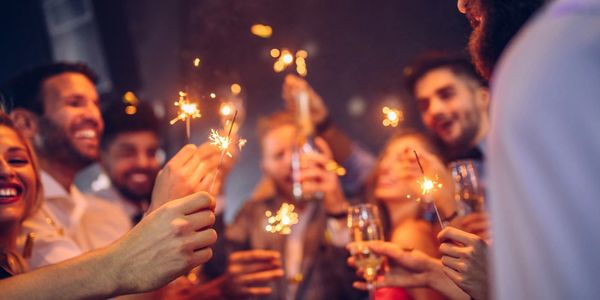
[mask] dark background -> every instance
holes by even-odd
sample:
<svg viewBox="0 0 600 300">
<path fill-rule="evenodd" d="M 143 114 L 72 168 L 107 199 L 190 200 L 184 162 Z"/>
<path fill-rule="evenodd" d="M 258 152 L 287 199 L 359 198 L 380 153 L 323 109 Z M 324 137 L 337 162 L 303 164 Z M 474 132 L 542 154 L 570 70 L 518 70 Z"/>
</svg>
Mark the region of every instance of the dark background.
<svg viewBox="0 0 600 300">
<path fill-rule="evenodd" d="M 233 209 L 247 196 L 258 179 L 259 141 L 255 139 L 254 126 L 258 117 L 284 107 L 280 96 L 283 74 L 273 72 L 273 59 L 269 55 L 270 48 L 308 49 L 308 80 L 327 102 L 334 120 L 356 140 L 375 153 L 394 130 L 381 125 L 381 106 L 388 104 L 401 108 L 407 117 L 404 126 L 417 126 L 418 119 L 411 101 L 402 90 L 401 82 L 403 68 L 414 56 L 428 50 L 464 51 L 469 31 L 468 23 L 456 8 L 456 1 L 448 0 L 213 0 L 20 0 L 1 2 L 0 7 L 0 83 L 26 67 L 55 60 L 83 61 L 91 65 L 103 78 L 99 86 L 104 101 L 119 101 L 126 91 L 132 91 L 143 101 L 151 101 L 165 120 L 165 148 L 170 155 L 185 141 L 182 123 L 167 128 L 168 122 L 175 114 L 172 104 L 179 90 L 186 89 L 200 101 L 203 118 L 192 123 L 193 142 L 199 143 L 205 141 L 209 128 L 218 126 L 217 110 L 218 100 L 203 99 L 211 91 L 223 96 L 231 83 L 241 83 L 247 114 L 241 135 L 249 141 L 231 178 L 227 191 L 228 201 Z M 251 35 L 250 26 L 256 23 L 267 24 L 273 27 L 273 35 L 267 39 Z M 350 103 L 365 108 L 352 115 L 348 108 Z M 201 58 L 201 67 L 195 68 L 192 61 L 197 57 Z"/>
</svg>

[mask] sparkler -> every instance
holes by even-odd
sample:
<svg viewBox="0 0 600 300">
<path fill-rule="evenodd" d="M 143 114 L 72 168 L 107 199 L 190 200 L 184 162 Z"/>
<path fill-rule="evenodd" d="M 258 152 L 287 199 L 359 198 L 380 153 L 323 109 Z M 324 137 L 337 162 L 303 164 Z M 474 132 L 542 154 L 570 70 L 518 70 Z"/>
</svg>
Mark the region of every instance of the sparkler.
<svg viewBox="0 0 600 300">
<path fill-rule="evenodd" d="M 236 110 L 231 121 L 229 129 L 227 136 L 221 136 L 216 130 L 212 129 L 209 136 L 210 144 L 214 145 L 221 151 L 221 155 L 219 163 L 216 171 L 213 177 L 209 191 L 212 193 L 213 191 L 213 187 L 217 177 L 220 173 L 225 155 L 232 157 L 232 153 L 229 151 L 229 147 L 231 144 L 231 134 L 237 117 L 238 111 Z M 240 149 L 248 142 L 244 139 L 238 139 L 238 146 Z"/>
<path fill-rule="evenodd" d="M 403 112 L 397 109 L 386 107 L 383 107 L 382 111 L 384 115 L 384 119 L 381 123 L 386 127 L 390 126 L 393 127 L 397 127 L 399 123 L 400 122 L 404 120 Z"/>
<path fill-rule="evenodd" d="M 186 93 L 180 90 L 179 95 L 179 100 L 173 104 L 179 108 L 177 117 L 171 120 L 170 123 L 172 125 L 179 121 L 186 121 L 186 134 L 187 140 L 189 143 L 191 132 L 190 125 L 191 119 L 200 118 L 201 116 L 200 110 L 198 108 L 196 103 L 190 103 Z"/>
<path fill-rule="evenodd" d="M 423 177 L 422 181 L 418 181 L 421 187 L 421 191 L 423 196 L 430 196 L 436 186 L 441 188 L 441 184 L 438 183 L 426 177 L 421 163 L 417 151 L 413 150 L 415 156 L 419 167 Z M 436 213 L 439 222 L 442 229 L 445 227 L 442 221 L 436 204 L 434 199 L 432 199 L 432 203 Z"/>
<path fill-rule="evenodd" d="M 267 224 L 265 228 L 266 231 L 272 233 L 278 233 L 283 235 L 287 235 L 291 233 L 291 227 L 298 223 L 298 215 L 295 211 L 295 207 L 293 204 L 283 203 L 277 212 L 274 215 L 269 209 L 264 213 L 267 218 Z"/>
</svg>

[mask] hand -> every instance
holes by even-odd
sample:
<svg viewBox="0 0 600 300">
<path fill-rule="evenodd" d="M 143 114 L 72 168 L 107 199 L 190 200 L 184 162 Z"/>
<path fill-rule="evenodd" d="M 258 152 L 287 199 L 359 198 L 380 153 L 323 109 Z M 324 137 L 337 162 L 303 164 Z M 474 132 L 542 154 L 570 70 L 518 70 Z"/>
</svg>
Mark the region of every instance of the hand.
<svg viewBox="0 0 600 300">
<path fill-rule="evenodd" d="M 455 283 L 469 294 L 475 299 L 488 299 L 488 246 L 486 242 L 478 236 L 452 227 L 447 227 L 438 234 L 438 238 L 442 243 L 440 246 L 440 251 L 443 255 L 441 261 L 444 266 L 443 269 L 447 276 L 452 279 Z"/>
<path fill-rule="evenodd" d="M 209 247 L 216 241 L 217 235 L 215 230 L 209 227 L 214 223 L 215 217 L 212 211 L 214 207 L 214 199 L 208 193 L 200 192 L 165 204 L 148 215 L 136 226 L 123 237 L 106 249 L 110 258 L 107 264 L 107 276 L 111 276 L 119 285 L 119 294 L 145 292 L 162 286 L 195 267 L 208 261 L 212 256 L 212 251 Z"/>
<path fill-rule="evenodd" d="M 418 152 L 419 158 L 423 166 L 424 172 L 429 179 L 435 180 L 442 185 L 442 188 L 435 188 L 432 193 L 432 198 L 434 199 L 442 219 L 443 219 L 453 214 L 458 208 L 455 200 L 454 199 L 454 189 L 452 188 L 454 184 L 451 174 L 439 157 L 423 149 Z"/>
<path fill-rule="evenodd" d="M 171 200 L 179 198 L 201 191 L 209 192 L 210 187 L 220 159 L 220 153 L 217 148 L 212 145 L 206 143 L 198 147 L 191 144 L 186 145 L 162 168 L 157 177 L 152 194 L 152 200 L 148 212 L 151 212 Z"/>
<path fill-rule="evenodd" d="M 301 163 L 300 180 L 302 183 L 303 192 L 309 194 L 324 193 L 323 204 L 326 211 L 331 214 L 336 214 L 347 211 L 348 205 L 342 190 L 339 178 L 335 171 L 327 170 L 327 165 L 333 162 L 331 150 L 325 141 L 321 138 L 317 137 L 314 141 L 319 152 L 315 152 L 305 153 L 301 155 Z"/>
<path fill-rule="evenodd" d="M 315 125 L 319 124 L 325 120 L 329 114 L 327 108 L 322 99 L 305 80 L 295 75 L 290 74 L 285 77 L 282 90 L 282 97 L 285 101 L 289 111 L 294 112 L 296 109 L 296 98 L 300 92 L 305 91 L 308 93 L 309 99 L 309 108 L 312 122 Z"/>
<path fill-rule="evenodd" d="M 385 257 L 387 273 L 383 276 L 379 277 L 375 283 L 375 288 L 386 287 L 417 288 L 424 287 L 429 287 L 434 289 L 451 299 L 469 299 L 469 296 L 448 278 L 443 271 L 441 262 L 437 259 L 431 257 L 417 250 L 407 250 L 403 249 L 398 245 L 393 243 L 380 241 L 361 242 L 362 245 L 367 247 L 374 253 Z M 367 284 L 363 282 L 355 282 L 353 287 L 363 290 L 367 290 Z M 348 259 L 348 264 L 355 267 L 355 260 L 353 256 Z M 355 249 L 356 243 L 351 243 L 349 247 L 351 254 Z M 363 271 L 359 269 L 359 275 Z"/>
<path fill-rule="evenodd" d="M 268 286 L 271 282 L 284 276 L 284 272 L 282 268 L 281 256 L 279 252 L 266 250 L 251 250 L 247 251 L 240 251 L 232 253 L 229 257 L 227 270 L 225 275 L 226 281 L 223 292 L 229 296 L 235 298 L 269 296 L 272 292 L 272 288 Z"/>
<path fill-rule="evenodd" d="M 491 242 L 491 233 L 490 226 L 491 226 L 488 214 L 485 212 L 475 212 L 464 216 L 455 218 L 450 222 L 450 226 L 457 228 L 466 232 L 471 233 L 477 235 L 482 239 L 489 243 Z"/>
</svg>

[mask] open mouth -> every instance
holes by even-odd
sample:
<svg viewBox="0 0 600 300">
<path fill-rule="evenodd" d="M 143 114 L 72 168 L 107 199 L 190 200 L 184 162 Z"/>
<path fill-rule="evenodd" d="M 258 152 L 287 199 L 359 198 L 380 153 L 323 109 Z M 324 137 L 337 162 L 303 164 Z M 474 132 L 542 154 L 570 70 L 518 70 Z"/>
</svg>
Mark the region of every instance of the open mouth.
<svg viewBox="0 0 600 300">
<path fill-rule="evenodd" d="M 475 29 L 480 26 L 481 22 L 481 16 L 475 15 L 475 14 L 471 12 L 467 12 L 466 15 L 466 17 L 472 29 Z"/>
<path fill-rule="evenodd" d="M 15 202 L 20 200 L 22 192 L 22 188 L 20 186 L 16 185 L 2 185 L 4 186 L 0 186 L 0 204 L 7 204 Z"/>
<path fill-rule="evenodd" d="M 442 135 L 443 134 L 448 134 L 453 124 L 453 121 L 449 120 L 442 120 L 435 123 L 435 131 L 439 133 L 438 134 Z"/>
<path fill-rule="evenodd" d="M 92 129 L 82 129 L 75 131 L 74 137 L 77 139 L 97 139 L 98 135 L 96 131 Z"/>
<path fill-rule="evenodd" d="M 150 177 L 148 174 L 144 173 L 133 173 L 130 175 L 130 179 L 132 182 L 141 184 L 142 183 L 146 183 L 150 181 Z"/>
</svg>

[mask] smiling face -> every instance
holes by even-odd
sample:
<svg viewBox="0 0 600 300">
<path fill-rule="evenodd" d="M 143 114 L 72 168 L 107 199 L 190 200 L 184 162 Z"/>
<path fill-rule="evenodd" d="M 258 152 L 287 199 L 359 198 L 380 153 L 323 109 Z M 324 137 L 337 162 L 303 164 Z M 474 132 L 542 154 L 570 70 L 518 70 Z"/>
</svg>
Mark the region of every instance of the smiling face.
<svg viewBox="0 0 600 300">
<path fill-rule="evenodd" d="M 160 167 L 156 156 L 159 146 L 158 136 L 154 133 L 150 131 L 134 131 L 119 133 L 102 152 L 101 158 L 101 162 L 112 183 L 126 199 L 136 202 L 143 200 L 149 200 L 150 198 L 155 179 Z"/>
<path fill-rule="evenodd" d="M 487 93 L 485 89 L 464 76 L 458 75 L 448 68 L 442 67 L 429 71 L 416 82 L 415 89 L 415 96 L 417 100 L 423 123 L 445 144 L 452 148 L 468 149 L 478 142 L 479 137 L 485 134 L 485 128 L 482 123 L 482 116 L 487 112 Z"/>
<path fill-rule="evenodd" d="M 429 152 L 421 139 L 413 135 L 408 135 L 394 139 L 386 148 L 384 153 L 378 165 L 377 172 L 376 185 L 374 193 L 376 198 L 384 201 L 403 201 L 407 199 L 407 195 L 415 196 L 420 194 L 420 187 L 417 181 L 421 179 L 422 175 L 413 151 L 417 151 L 417 153 L 422 153 Z"/>
<path fill-rule="evenodd" d="M 29 210 L 33 206 L 37 192 L 37 177 L 32 158 L 29 153 L 23 141 L 14 130 L 4 125 L 0 125 L 0 224 L 6 226 L 20 222 L 24 219 Z"/>
<path fill-rule="evenodd" d="M 84 75 L 73 72 L 65 72 L 51 77 L 45 80 L 42 86 L 41 96 L 44 104 L 44 115 L 39 119 L 38 130 L 38 138 L 36 144 L 36 149 L 44 158 L 55 159 L 67 163 L 74 163 L 80 168 L 96 160 L 99 155 L 99 141 L 104 126 L 99 107 L 98 95 L 94 84 Z"/>
</svg>

